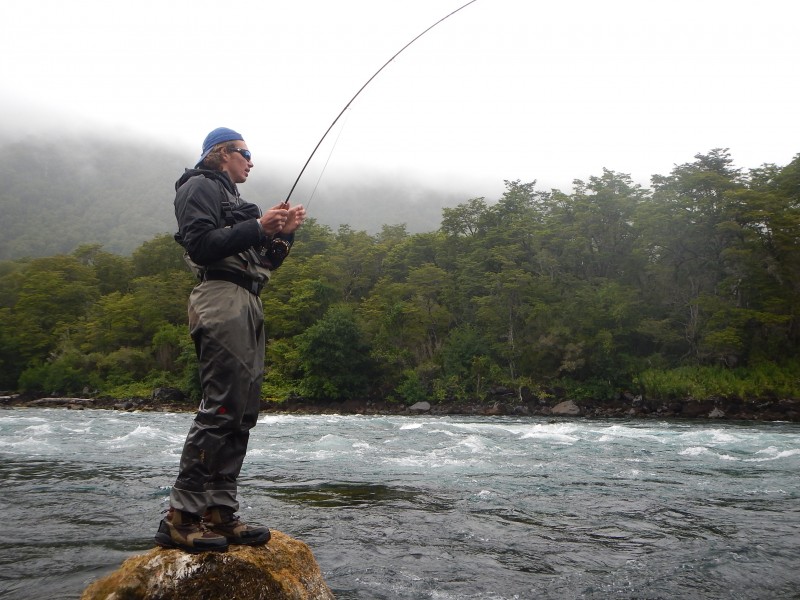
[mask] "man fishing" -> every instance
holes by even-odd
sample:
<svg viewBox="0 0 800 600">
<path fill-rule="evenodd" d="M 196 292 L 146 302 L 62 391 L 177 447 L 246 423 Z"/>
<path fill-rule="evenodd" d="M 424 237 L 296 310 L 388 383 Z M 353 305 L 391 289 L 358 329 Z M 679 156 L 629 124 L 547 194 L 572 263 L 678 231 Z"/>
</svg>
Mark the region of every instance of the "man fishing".
<svg viewBox="0 0 800 600">
<path fill-rule="evenodd" d="M 274 269 L 278 268 L 289 253 L 297 228 L 301 226 L 307 213 L 302 205 L 279 204 L 262 214 L 260 208 L 241 199 L 237 186 L 245 182 L 253 165 L 251 153 L 241 134 L 227 128 L 216 128 L 203 141 L 202 154 L 193 169 L 187 169 L 176 183 L 175 211 L 178 227 L 175 239 L 184 247 L 187 262 L 199 280 L 188 299 L 189 330 L 196 347 L 203 398 L 185 441 L 177 477 L 170 494 L 170 507 L 155 536 L 156 545 L 193 552 L 226 550 L 229 544 L 257 545 L 266 543 L 271 536 L 268 527 L 245 524 L 238 516 L 237 480 L 247 449 L 250 429 L 256 424 L 259 412 L 265 348 L 263 309 L 259 295 Z"/>
<path fill-rule="evenodd" d="M 187 261 L 200 280 L 189 298 L 189 325 L 199 361 L 203 400 L 187 437 L 181 457 L 179 475 L 171 491 L 169 512 L 160 524 L 154 541 L 161 546 L 191 551 L 225 550 L 229 544 L 264 544 L 270 539 L 269 528 L 244 524 L 237 515 L 236 482 L 245 454 L 250 431 L 258 417 L 265 348 L 262 305 L 258 295 L 274 269 L 278 268 L 290 250 L 296 229 L 304 222 L 306 211 L 302 204 L 289 208 L 289 199 L 319 146 L 345 111 L 377 75 L 414 42 L 442 22 L 478 0 L 470 0 L 414 37 L 375 72 L 358 90 L 327 129 L 310 154 L 284 201 L 262 215 L 257 206 L 241 200 L 236 185 L 245 182 L 253 165 L 250 152 L 240 133 L 221 127 L 207 134 L 196 169 L 187 170 L 176 184 L 175 210 L 179 229 L 174 238 L 185 248 Z"/>
</svg>

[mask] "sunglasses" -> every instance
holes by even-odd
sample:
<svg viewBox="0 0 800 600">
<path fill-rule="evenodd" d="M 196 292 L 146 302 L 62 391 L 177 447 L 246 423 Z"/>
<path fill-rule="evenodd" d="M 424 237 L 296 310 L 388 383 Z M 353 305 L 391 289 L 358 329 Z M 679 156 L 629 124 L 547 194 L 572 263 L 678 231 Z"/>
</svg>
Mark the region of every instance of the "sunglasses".
<svg viewBox="0 0 800 600">
<path fill-rule="evenodd" d="M 252 157 L 252 155 L 250 151 L 246 149 L 240 148 L 230 148 L 230 151 L 236 152 L 240 154 L 245 160 L 250 161 Z"/>
</svg>

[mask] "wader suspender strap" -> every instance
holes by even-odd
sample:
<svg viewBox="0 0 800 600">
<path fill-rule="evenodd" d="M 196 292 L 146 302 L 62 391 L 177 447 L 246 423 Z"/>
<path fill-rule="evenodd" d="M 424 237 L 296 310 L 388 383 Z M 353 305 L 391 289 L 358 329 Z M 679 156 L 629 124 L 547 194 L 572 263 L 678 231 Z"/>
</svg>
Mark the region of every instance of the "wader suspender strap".
<svg viewBox="0 0 800 600">
<path fill-rule="evenodd" d="M 221 201 L 221 206 L 223 215 L 224 225 L 226 227 L 230 227 L 237 223 L 233 213 L 234 204 L 228 199 L 229 195 L 223 183 L 217 179 L 215 180 L 218 185 L 223 198 Z"/>
<path fill-rule="evenodd" d="M 235 224 L 235 219 L 232 212 L 233 204 L 226 198 L 221 203 L 225 225 L 227 228 Z"/>
</svg>

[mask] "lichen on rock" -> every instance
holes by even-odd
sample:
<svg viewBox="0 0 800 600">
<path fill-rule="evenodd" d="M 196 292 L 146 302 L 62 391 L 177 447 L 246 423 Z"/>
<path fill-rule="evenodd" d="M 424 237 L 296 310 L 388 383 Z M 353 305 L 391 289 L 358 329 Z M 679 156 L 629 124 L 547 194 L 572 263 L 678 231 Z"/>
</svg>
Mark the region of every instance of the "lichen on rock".
<svg viewBox="0 0 800 600">
<path fill-rule="evenodd" d="M 230 546 L 228 551 L 223 553 L 209 552 L 197 554 L 188 554 L 181 551 L 156 548 L 144 554 L 130 557 L 112 574 L 89 585 L 81 596 L 81 600 L 200 600 L 219 599 L 244 600 L 333 600 L 334 596 L 323 579 L 320 569 L 307 545 L 273 529 L 271 541 L 265 546 Z"/>
</svg>

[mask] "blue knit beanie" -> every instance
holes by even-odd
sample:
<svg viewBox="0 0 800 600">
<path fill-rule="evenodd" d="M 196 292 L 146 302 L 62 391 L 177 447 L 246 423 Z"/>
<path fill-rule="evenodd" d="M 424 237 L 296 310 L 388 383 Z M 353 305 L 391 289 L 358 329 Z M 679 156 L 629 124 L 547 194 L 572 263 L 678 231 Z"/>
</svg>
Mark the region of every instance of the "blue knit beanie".
<svg viewBox="0 0 800 600">
<path fill-rule="evenodd" d="M 203 143 L 201 155 L 195 166 L 196 168 L 200 166 L 203 161 L 217 144 L 230 141 L 244 140 L 243 136 L 239 133 L 231 129 L 223 127 L 219 127 L 211 131 L 206 137 Z"/>
</svg>

